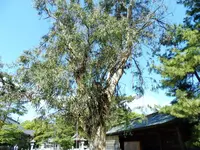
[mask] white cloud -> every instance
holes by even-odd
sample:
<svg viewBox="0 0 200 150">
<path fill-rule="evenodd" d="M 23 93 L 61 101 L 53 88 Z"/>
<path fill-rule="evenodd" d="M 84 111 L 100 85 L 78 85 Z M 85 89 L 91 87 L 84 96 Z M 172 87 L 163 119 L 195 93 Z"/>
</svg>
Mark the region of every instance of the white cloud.
<svg viewBox="0 0 200 150">
<path fill-rule="evenodd" d="M 169 102 L 167 102 L 163 103 L 163 102 L 155 98 L 151 93 L 148 93 L 143 96 L 134 100 L 133 102 L 129 103 L 129 105 L 132 110 L 133 111 L 139 113 L 149 114 L 154 112 L 155 111 L 150 108 L 154 108 L 156 106 L 163 106 L 167 104 L 169 104 Z"/>
</svg>

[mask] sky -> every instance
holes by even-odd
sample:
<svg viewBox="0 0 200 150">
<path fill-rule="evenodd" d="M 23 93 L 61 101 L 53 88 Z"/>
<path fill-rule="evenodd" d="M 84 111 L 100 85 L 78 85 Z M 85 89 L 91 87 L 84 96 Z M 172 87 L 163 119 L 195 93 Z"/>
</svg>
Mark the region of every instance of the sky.
<svg viewBox="0 0 200 150">
<path fill-rule="evenodd" d="M 11 64 L 11 63 L 16 61 L 23 52 L 25 50 L 33 49 L 38 46 L 42 36 L 47 33 L 50 26 L 51 22 L 44 20 L 38 15 L 36 10 L 33 8 L 33 4 L 32 0 L 2 0 L 0 3 L 0 16 L 1 20 L 0 27 L 0 56 L 3 63 Z M 156 104 L 163 105 L 167 104 L 173 99 L 165 96 L 165 91 L 159 91 L 155 93 L 147 89 L 144 96 L 131 105 L 132 109 L 136 106 L 141 106 L 139 105 L 145 106 L 149 104 L 152 105 Z M 175 0 L 165 0 L 169 13 L 166 17 L 167 22 L 174 23 L 179 24 L 177 23 L 182 23 L 184 15 L 185 15 L 185 11 L 184 7 L 175 3 Z M 123 76 L 120 82 L 123 86 L 126 93 L 130 95 L 134 94 L 132 87 L 130 83 L 132 79 L 131 73 Z M 19 118 L 19 121 L 30 120 L 36 117 L 36 113 L 33 109 L 30 104 L 26 106 L 28 107 L 29 113 Z M 16 116 L 12 116 L 15 118 L 16 120 Z"/>
</svg>

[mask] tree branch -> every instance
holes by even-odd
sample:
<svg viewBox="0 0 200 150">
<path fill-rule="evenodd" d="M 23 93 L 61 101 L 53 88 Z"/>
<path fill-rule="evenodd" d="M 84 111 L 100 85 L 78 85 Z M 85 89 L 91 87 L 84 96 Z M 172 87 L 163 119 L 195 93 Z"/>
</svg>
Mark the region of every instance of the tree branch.
<svg viewBox="0 0 200 150">
<path fill-rule="evenodd" d="M 107 96 L 108 94 L 108 99 L 111 100 L 111 98 L 114 93 L 116 87 L 119 81 L 123 74 L 124 68 L 127 61 L 130 56 L 132 51 L 133 41 L 133 36 L 130 32 L 132 31 L 129 31 L 127 35 L 126 44 L 126 50 L 123 54 L 122 52 L 121 58 L 119 58 L 119 60 L 112 68 L 108 74 L 107 81 L 108 86 L 106 90 Z M 128 8 L 127 9 L 127 19 L 129 23 L 128 30 L 131 28 L 132 12 L 133 7 L 134 3 L 134 0 L 131 0 Z"/>
<path fill-rule="evenodd" d="M 115 67 L 117 67 L 118 68 L 113 67 L 112 69 L 113 70 L 108 73 L 107 82 L 108 86 L 107 90 L 106 90 L 109 97 L 111 97 L 114 93 L 116 87 L 123 73 L 125 65 L 131 53 L 131 51 L 129 51 L 121 58 L 121 62 L 117 64 L 119 65 Z M 115 71 L 114 72 L 114 73 L 111 72 Z"/>
<path fill-rule="evenodd" d="M 200 78 L 196 70 L 194 73 L 199 82 L 200 82 Z"/>
<path fill-rule="evenodd" d="M 48 16 L 49 17 L 44 18 L 46 19 L 51 17 L 52 18 L 56 20 L 58 19 L 53 15 L 49 9 L 48 10 L 46 5 L 45 4 L 45 8 L 44 8 Z"/>
<path fill-rule="evenodd" d="M 142 85 L 144 82 L 142 76 L 142 72 L 138 63 L 135 59 L 134 57 L 133 59 L 134 63 L 139 73 L 139 79 Z"/>
</svg>

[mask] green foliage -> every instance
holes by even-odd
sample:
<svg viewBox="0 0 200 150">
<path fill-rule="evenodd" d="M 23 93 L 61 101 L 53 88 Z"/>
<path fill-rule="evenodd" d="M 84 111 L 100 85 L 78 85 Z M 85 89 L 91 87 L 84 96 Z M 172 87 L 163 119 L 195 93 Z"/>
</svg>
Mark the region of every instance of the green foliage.
<svg viewBox="0 0 200 150">
<path fill-rule="evenodd" d="M 189 120 L 193 123 L 196 124 L 195 129 L 194 135 L 192 140 L 193 144 L 197 146 L 200 143 L 199 138 L 199 131 L 200 133 L 199 126 L 200 122 L 199 118 L 200 114 L 200 44 L 199 46 L 200 41 L 199 20 L 200 4 L 195 0 L 183 0 L 178 2 L 183 4 L 188 8 L 187 15 L 185 19 L 185 23 L 183 26 L 179 25 L 179 26 L 175 25 L 168 28 L 167 32 L 166 32 L 161 40 L 162 44 L 168 48 L 166 52 L 160 57 L 161 65 L 157 67 L 157 69 L 161 75 L 163 79 L 162 80 L 162 84 L 163 88 L 167 89 L 167 95 L 172 96 L 176 98 L 173 102 L 173 106 L 167 106 L 162 109 L 161 108 L 161 112 L 168 113 L 175 116 L 179 118 L 185 118 Z"/>
<path fill-rule="evenodd" d="M 191 145 L 192 144 L 198 147 L 200 147 L 200 124 L 198 124 L 194 126 L 193 131 L 193 136 L 191 141 L 192 141 Z"/>
<path fill-rule="evenodd" d="M 24 134 L 22 129 L 18 126 L 20 125 L 14 124 L 4 124 L 1 129 L 0 132 L 0 144 L 4 144 L 12 146 L 14 146 L 16 143 L 21 150 L 21 148 L 25 149 L 29 147 L 29 143 L 30 141 L 29 136 L 28 136 Z"/>
<path fill-rule="evenodd" d="M 199 0 L 178 0 L 178 3 L 183 4 L 187 9 L 186 13 L 187 15 L 184 20 L 185 25 L 189 27 L 194 29 L 198 29 L 200 26 L 200 13 L 199 15 L 200 9 Z"/>
<path fill-rule="evenodd" d="M 23 133 L 21 130 L 19 130 L 18 126 L 13 124 L 12 125 L 8 124 L 10 125 L 4 125 L 0 131 L 0 143 L 3 144 L 7 144 L 14 145 L 19 143 L 21 139 L 21 137 Z"/>
<path fill-rule="evenodd" d="M 161 74 L 164 79 L 162 82 L 165 87 L 169 89 L 169 90 L 168 94 L 172 96 L 176 96 L 176 90 L 178 89 L 183 91 L 187 91 L 188 96 L 191 97 L 198 97 L 199 93 L 199 75 L 198 75 L 200 70 L 199 66 L 200 58 L 200 49 L 198 45 L 200 40 L 199 35 L 200 35 L 198 30 L 190 30 L 189 28 L 185 29 L 182 27 L 174 27 L 167 36 L 167 37 L 166 41 L 164 41 L 167 46 L 171 46 L 164 55 L 160 58 L 162 65 L 158 68 Z M 167 41 L 170 40 L 170 42 Z"/>
<path fill-rule="evenodd" d="M 35 123 L 36 122 L 27 120 L 23 122 L 20 124 L 24 129 L 30 130 L 34 129 L 35 125 Z"/>
<path fill-rule="evenodd" d="M 24 96 L 25 98 L 25 91 L 16 83 L 18 83 L 15 79 L 15 77 L 3 71 L 3 65 L 0 61 L 0 130 L 2 127 L 6 122 L 7 117 L 11 115 L 11 114 L 15 114 L 22 115 L 27 111 L 25 107 L 24 106 L 25 101 Z"/>
<path fill-rule="evenodd" d="M 50 126 L 47 121 L 39 120 L 41 119 L 35 119 L 37 120 L 30 121 L 26 121 L 21 124 L 24 128 L 30 130 L 34 130 L 34 139 L 38 145 L 39 144 L 43 143 L 47 140 L 48 140 L 49 137 L 50 139 L 52 135 L 53 137 L 52 130 L 51 131 Z"/>
<path fill-rule="evenodd" d="M 162 111 L 162 112 L 166 113 L 170 113 L 170 114 L 179 118 L 189 118 L 190 120 L 197 121 L 200 113 L 200 100 L 197 98 L 192 98 L 188 99 L 187 97 L 187 93 L 180 91 L 176 91 L 177 93 L 176 95 L 178 102 L 173 105 L 169 107 L 170 106 L 165 106 Z"/>
<path fill-rule="evenodd" d="M 127 97 L 125 96 L 121 96 L 119 97 L 115 97 L 115 100 L 113 100 L 113 104 L 111 106 L 111 113 L 112 113 L 109 120 L 109 124 L 108 129 L 110 129 L 110 127 L 117 126 L 115 125 L 122 124 L 129 125 L 132 120 L 136 118 L 142 118 L 142 115 L 136 113 L 132 111 L 128 104 L 133 101 L 134 101 L 135 98 L 131 96 Z"/>
<path fill-rule="evenodd" d="M 74 125 L 69 124 L 65 119 L 58 117 L 57 119 L 56 117 L 56 122 L 54 126 L 55 136 L 54 141 L 59 144 L 62 146 L 60 147 L 67 148 L 71 148 L 71 147 L 74 143 L 73 138 L 72 140 L 72 136 L 75 134 L 75 130 Z"/>
</svg>

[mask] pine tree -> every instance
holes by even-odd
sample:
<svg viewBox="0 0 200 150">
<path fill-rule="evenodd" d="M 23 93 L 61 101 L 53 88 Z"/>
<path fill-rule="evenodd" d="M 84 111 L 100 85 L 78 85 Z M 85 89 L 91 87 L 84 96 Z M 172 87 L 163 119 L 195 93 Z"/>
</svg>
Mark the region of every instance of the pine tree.
<svg viewBox="0 0 200 150">
<path fill-rule="evenodd" d="M 184 25 L 174 25 L 168 28 L 168 30 L 163 36 L 161 40 L 162 44 L 168 48 L 164 54 L 160 57 L 161 65 L 157 68 L 162 77 L 162 84 L 163 88 L 167 89 L 167 95 L 172 96 L 177 98 L 173 101 L 173 105 L 164 107 L 161 111 L 175 116 L 179 118 L 185 118 L 196 124 L 195 126 L 193 138 L 193 144 L 200 147 L 200 117 L 199 119 L 200 113 L 200 43 L 200 27 L 199 29 L 200 21 L 200 3 L 196 0 L 182 0 L 178 2 L 182 4 L 187 8 L 186 16 L 184 20 Z"/>
</svg>

